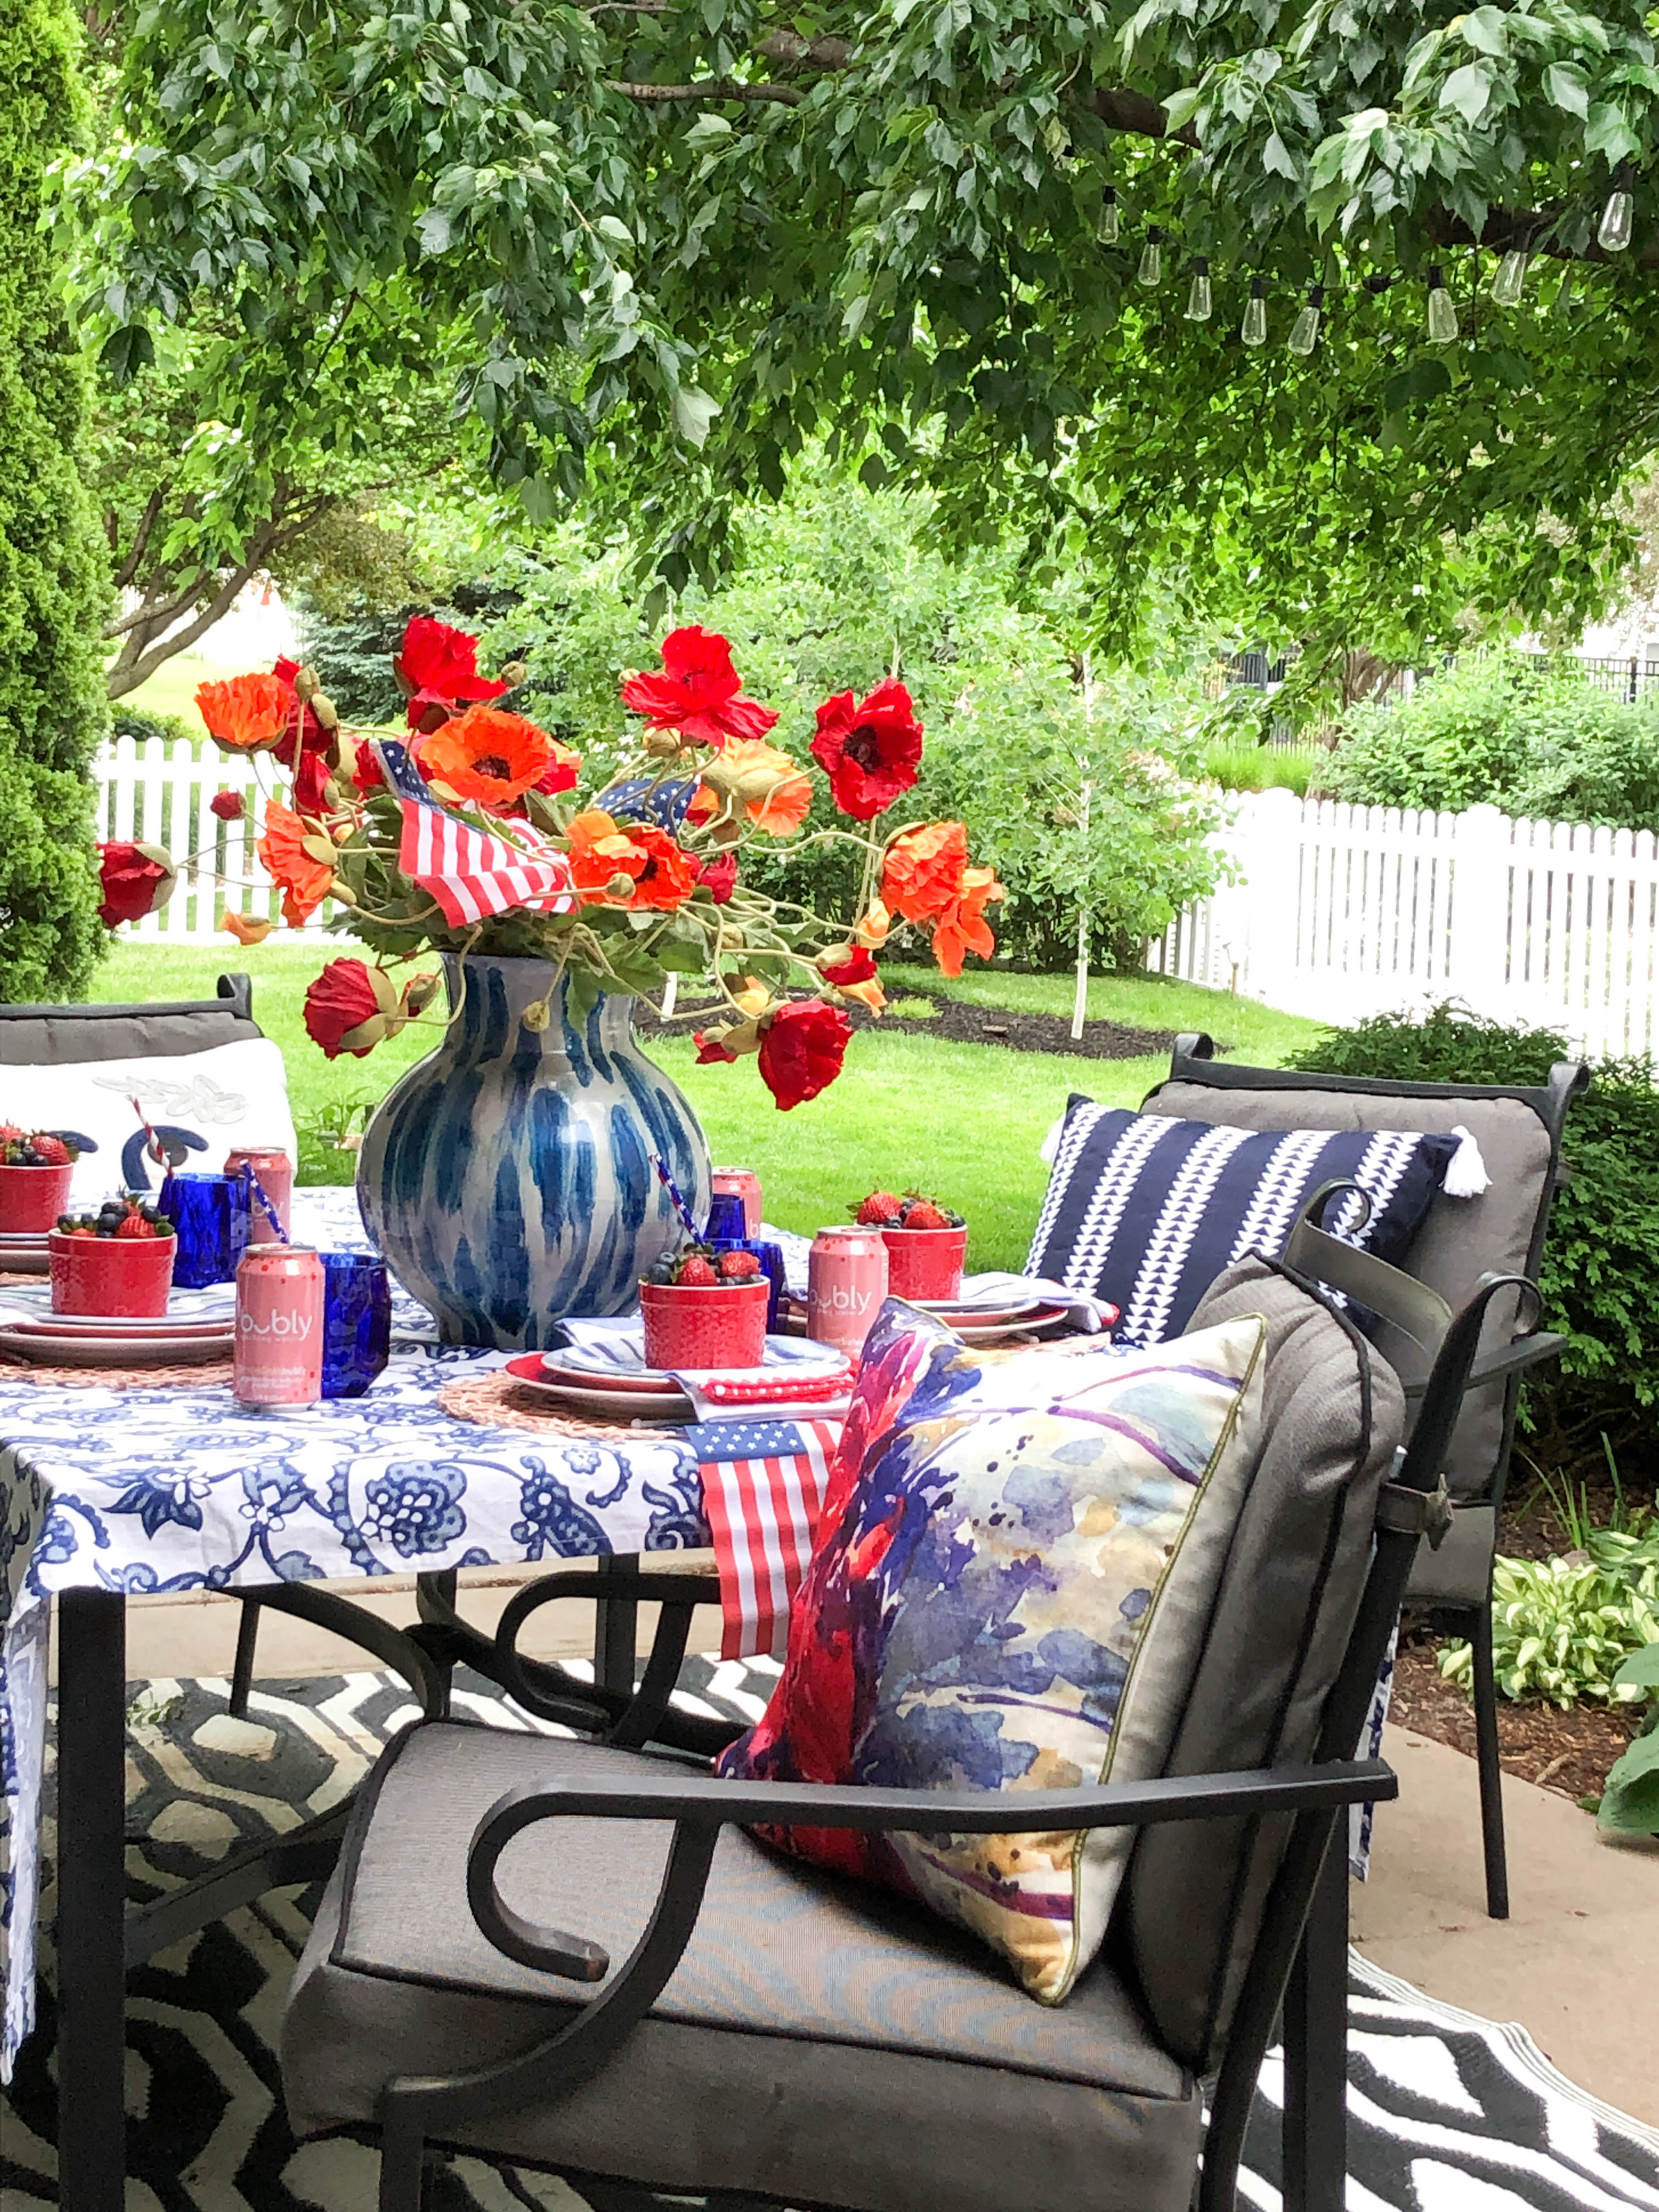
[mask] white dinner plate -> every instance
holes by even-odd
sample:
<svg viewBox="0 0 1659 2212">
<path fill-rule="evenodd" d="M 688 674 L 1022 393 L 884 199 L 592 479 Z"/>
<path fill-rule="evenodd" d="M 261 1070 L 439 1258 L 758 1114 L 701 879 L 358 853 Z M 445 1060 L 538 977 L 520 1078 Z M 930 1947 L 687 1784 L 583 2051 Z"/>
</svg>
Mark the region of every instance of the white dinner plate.
<svg viewBox="0 0 1659 2212">
<path fill-rule="evenodd" d="M 1064 1322 L 1071 1309 L 1064 1304 L 1045 1304 L 1018 1321 L 975 1324 L 960 1322 L 952 1324 L 955 1333 L 969 1345 L 989 1344 L 1011 1336 L 1052 1331 L 1057 1325 Z"/>
<path fill-rule="evenodd" d="M 563 1370 L 592 1376 L 598 1379 L 656 1376 L 669 1371 L 647 1367 L 641 1353 L 629 1348 L 626 1339 L 619 1338 L 614 1346 L 586 1347 L 574 1346 L 543 1355 Z M 761 1370 L 732 1370 L 750 1375 L 764 1371 L 786 1370 L 804 1378 L 836 1371 L 846 1364 L 845 1354 L 836 1347 L 811 1340 L 774 1334 L 766 1338 L 766 1355 Z"/>
<path fill-rule="evenodd" d="M 0 1290 L 0 1324 L 31 1316 L 42 1326 L 56 1328 L 118 1329 L 131 1335 L 199 1331 L 208 1328 L 228 1330 L 234 1327 L 234 1285 L 215 1285 L 196 1290 L 173 1290 L 166 1315 L 149 1317 L 62 1314 L 52 1311 L 50 1285 L 28 1284 Z"/>
<path fill-rule="evenodd" d="M 586 1388 L 550 1382 L 540 1373 L 540 1353 L 532 1353 L 507 1363 L 505 1370 L 517 1382 L 548 1400 L 550 1410 L 599 1416 L 613 1421 L 645 1422 L 659 1425 L 691 1423 L 696 1418 L 695 1407 L 683 1393 L 660 1394 L 617 1389 Z"/>
<path fill-rule="evenodd" d="M 161 1338 L 62 1337 L 9 1329 L 0 1331 L 0 1351 L 37 1364 L 88 1367 L 144 1367 L 201 1364 L 228 1358 L 233 1340 L 226 1335 Z"/>
</svg>

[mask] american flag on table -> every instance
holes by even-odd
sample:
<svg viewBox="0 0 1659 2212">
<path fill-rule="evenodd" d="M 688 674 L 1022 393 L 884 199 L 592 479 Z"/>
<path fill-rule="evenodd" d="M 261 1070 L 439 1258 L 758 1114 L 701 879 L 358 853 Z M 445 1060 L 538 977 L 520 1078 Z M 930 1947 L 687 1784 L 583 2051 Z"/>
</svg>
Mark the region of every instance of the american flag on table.
<svg viewBox="0 0 1659 2212">
<path fill-rule="evenodd" d="M 403 827 L 398 865 L 404 874 L 434 898 L 452 927 L 471 925 L 514 907 L 554 912 L 568 911 L 574 903 L 568 860 L 527 822 L 514 823 L 512 840 L 481 830 L 440 805 L 428 787 L 403 743 L 390 739 L 370 740 L 400 808 Z"/>
<path fill-rule="evenodd" d="M 809 1561 L 829 1466 L 842 1430 L 840 1419 L 721 1420 L 690 1425 L 682 1431 L 697 1455 L 720 1580 L 724 1622 L 720 1656 L 726 1659 L 783 1655 L 790 1605 Z"/>
</svg>

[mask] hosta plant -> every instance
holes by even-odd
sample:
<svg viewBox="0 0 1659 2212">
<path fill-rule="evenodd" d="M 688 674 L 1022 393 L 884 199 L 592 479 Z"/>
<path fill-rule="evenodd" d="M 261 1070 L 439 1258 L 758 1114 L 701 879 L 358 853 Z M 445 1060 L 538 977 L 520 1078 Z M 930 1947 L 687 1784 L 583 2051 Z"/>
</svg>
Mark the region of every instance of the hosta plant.
<svg viewBox="0 0 1659 2212">
<path fill-rule="evenodd" d="M 1615 1688 L 1622 1694 L 1634 1693 L 1650 1700 L 1644 1729 L 1607 1773 L 1598 1811 L 1598 1824 L 1608 1829 L 1639 1833 L 1659 1833 L 1659 1640 L 1648 1644 L 1625 1661 L 1615 1677 Z"/>
<path fill-rule="evenodd" d="M 1493 1573 L 1492 1629 L 1496 1680 L 1502 1692 L 1514 1700 L 1539 1696 L 1566 1709 L 1583 1698 L 1609 1702 L 1637 1703 L 1645 1692 L 1635 1682 L 1620 1680 L 1621 1665 L 1632 1653 L 1659 1641 L 1659 1534 L 1636 1536 L 1605 1529 L 1593 1532 L 1591 1551 L 1540 1560 L 1497 1559 Z M 1447 1644 L 1438 1660 L 1442 1674 L 1469 1688 L 1472 1682 L 1472 1653 L 1468 1642 Z"/>
</svg>

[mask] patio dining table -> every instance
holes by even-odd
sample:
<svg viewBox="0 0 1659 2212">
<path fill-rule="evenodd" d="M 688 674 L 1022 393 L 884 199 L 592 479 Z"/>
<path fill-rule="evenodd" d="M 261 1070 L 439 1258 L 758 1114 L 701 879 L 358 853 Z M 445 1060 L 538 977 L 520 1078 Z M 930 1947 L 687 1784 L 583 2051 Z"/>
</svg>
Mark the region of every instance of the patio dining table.
<svg viewBox="0 0 1659 2212">
<path fill-rule="evenodd" d="M 60 2202 L 64 2212 L 120 2212 L 124 2196 L 125 1601 L 129 1596 L 173 1591 L 234 1591 L 406 1574 L 446 1577 L 469 1567 L 697 1549 L 710 1542 L 696 1451 L 678 1431 L 659 1430 L 593 1438 L 483 1427 L 452 1416 L 436 1401 L 441 1387 L 507 1355 L 441 1343 L 427 1309 L 394 1292 L 392 1358 L 367 1396 L 301 1408 L 245 1408 L 221 1382 L 153 1388 L 64 1387 L 0 1373 L 0 2081 L 7 2079 L 33 2021 L 51 1601 L 58 1613 L 58 1972 Z M 369 1249 L 350 1191 L 299 1191 L 294 1200 L 295 1238 L 334 1249 Z M 805 1247 L 787 1239 L 796 1267 Z"/>
</svg>

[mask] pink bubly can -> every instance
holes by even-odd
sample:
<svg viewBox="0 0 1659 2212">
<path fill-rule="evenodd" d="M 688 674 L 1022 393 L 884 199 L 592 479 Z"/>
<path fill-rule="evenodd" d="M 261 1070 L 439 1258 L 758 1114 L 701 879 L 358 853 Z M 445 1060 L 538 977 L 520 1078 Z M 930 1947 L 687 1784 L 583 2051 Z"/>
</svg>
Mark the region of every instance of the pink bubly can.
<svg viewBox="0 0 1659 2212">
<path fill-rule="evenodd" d="M 289 1234 L 295 1166 L 286 1150 L 240 1148 L 228 1153 L 222 1171 L 228 1176 L 238 1175 L 245 1167 L 249 1168 L 273 1211 L 268 1212 L 254 1199 L 252 1208 L 250 1242 L 280 1241 Z"/>
<path fill-rule="evenodd" d="M 715 1167 L 711 1170 L 711 1194 L 727 1194 L 740 1195 L 744 1206 L 745 1236 L 751 1238 L 758 1236 L 762 1226 L 762 1189 L 759 1177 L 753 1170 L 738 1167 Z"/>
<path fill-rule="evenodd" d="M 811 1338 L 830 1344 L 856 1359 L 887 1294 L 888 1256 L 881 1235 L 875 1230 L 842 1224 L 820 1229 L 810 1250 L 806 1328 Z"/>
<path fill-rule="evenodd" d="M 237 1399 L 246 1405 L 291 1407 L 313 1404 L 320 1400 L 324 1340 L 325 1274 L 320 1257 L 310 1248 L 265 1243 L 249 1247 L 237 1271 L 233 1388 Z"/>
</svg>

